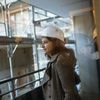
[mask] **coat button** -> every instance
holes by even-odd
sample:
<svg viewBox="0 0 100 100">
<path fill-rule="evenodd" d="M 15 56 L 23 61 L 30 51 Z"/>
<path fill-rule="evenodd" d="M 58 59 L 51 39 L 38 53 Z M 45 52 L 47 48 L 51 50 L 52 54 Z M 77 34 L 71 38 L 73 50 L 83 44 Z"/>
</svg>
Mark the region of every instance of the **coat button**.
<svg viewBox="0 0 100 100">
<path fill-rule="evenodd" d="M 48 97 L 51 98 L 51 96 Z"/>
</svg>

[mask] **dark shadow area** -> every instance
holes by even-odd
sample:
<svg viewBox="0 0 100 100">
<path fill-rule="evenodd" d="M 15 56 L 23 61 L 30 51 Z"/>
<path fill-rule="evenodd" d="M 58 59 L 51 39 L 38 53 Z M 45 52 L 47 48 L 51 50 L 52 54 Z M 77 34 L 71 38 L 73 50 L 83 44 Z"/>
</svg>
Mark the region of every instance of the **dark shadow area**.
<svg viewBox="0 0 100 100">
<path fill-rule="evenodd" d="M 42 87 L 41 86 L 34 89 L 35 90 L 30 91 L 27 93 L 16 98 L 15 100 L 44 100 L 43 96 Z"/>
</svg>

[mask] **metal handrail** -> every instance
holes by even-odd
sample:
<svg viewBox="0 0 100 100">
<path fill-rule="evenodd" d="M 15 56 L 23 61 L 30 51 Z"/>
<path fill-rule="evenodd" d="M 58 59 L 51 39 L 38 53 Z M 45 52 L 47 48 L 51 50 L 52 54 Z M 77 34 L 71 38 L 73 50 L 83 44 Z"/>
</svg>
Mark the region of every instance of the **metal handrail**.
<svg viewBox="0 0 100 100">
<path fill-rule="evenodd" d="M 6 82 L 10 81 L 24 77 L 29 75 L 34 74 L 41 71 L 45 70 L 45 68 L 41 69 L 40 69 L 36 71 L 30 72 L 26 74 L 19 76 L 15 77 L 2 80 L 0 80 L 0 84 L 6 83 Z"/>
<path fill-rule="evenodd" d="M 26 74 L 19 76 L 11 78 L 5 79 L 0 81 L 0 84 L 6 83 L 10 81 L 14 81 L 13 80 L 21 78 L 34 74 L 45 70 L 45 68 L 41 69 L 40 69 L 36 71 L 32 72 L 30 72 Z M 7 92 L 0 94 L 0 98 L 1 97 L 10 93 L 14 91 L 22 88 L 26 86 L 41 80 L 43 78 L 39 78 L 41 79 L 38 79 L 34 81 L 29 82 L 16 88 L 13 89 L 15 90 L 11 90 Z"/>
<path fill-rule="evenodd" d="M 22 88 L 29 85 L 38 81 L 40 81 L 40 79 L 37 79 L 37 80 L 29 82 L 21 86 L 18 86 L 20 87 L 13 89 L 15 90 L 10 90 L 10 91 L 0 94 L 0 98 L 1 97 L 10 93 L 14 91 Z M 42 79 L 42 78 L 41 77 L 41 79 Z"/>
</svg>

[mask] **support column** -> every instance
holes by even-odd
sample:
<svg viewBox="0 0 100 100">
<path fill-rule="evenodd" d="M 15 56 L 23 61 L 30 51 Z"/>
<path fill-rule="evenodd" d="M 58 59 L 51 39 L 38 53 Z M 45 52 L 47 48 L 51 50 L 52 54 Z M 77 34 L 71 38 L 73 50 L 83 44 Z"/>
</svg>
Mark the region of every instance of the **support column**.
<svg viewBox="0 0 100 100">
<path fill-rule="evenodd" d="M 75 40 L 76 40 L 77 56 L 76 54 L 77 58 L 79 67 L 81 82 L 80 94 L 82 98 L 82 100 L 100 100 L 99 95 L 99 85 L 97 71 L 97 67 L 96 63 L 97 57 L 96 59 L 94 44 L 93 37 L 92 32 L 93 34 L 94 24 L 92 11 L 86 11 L 88 12 L 84 12 L 73 16 L 74 30 Z"/>
</svg>

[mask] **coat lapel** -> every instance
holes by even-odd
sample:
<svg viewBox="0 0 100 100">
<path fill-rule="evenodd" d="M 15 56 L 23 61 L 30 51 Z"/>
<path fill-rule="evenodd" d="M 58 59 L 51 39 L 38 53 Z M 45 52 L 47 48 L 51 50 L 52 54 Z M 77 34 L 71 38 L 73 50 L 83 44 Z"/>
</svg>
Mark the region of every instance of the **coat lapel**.
<svg viewBox="0 0 100 100">
<path fill-rule="evenodd" d="M 51 77 L 51 66 L 52 68 L 51 64 L 57 59 L 58 55 L 57 53 L 56 55 L 54 55 L 51 57 L 50 62 L 48 62 L 46 71 L 45 72 L 42 83 L 42 85 L 49 81 Z"/>
</svg>

